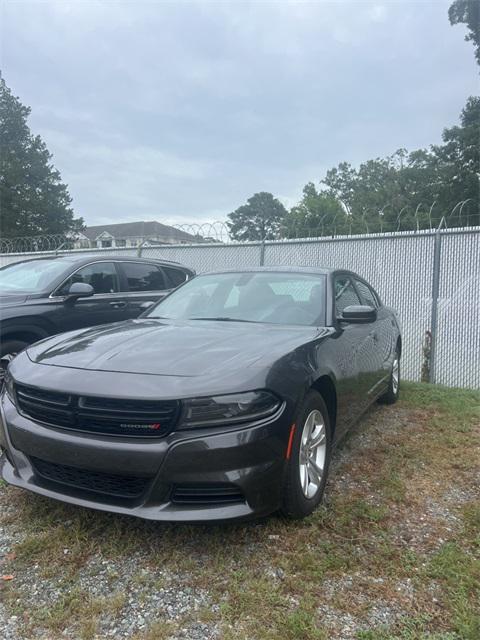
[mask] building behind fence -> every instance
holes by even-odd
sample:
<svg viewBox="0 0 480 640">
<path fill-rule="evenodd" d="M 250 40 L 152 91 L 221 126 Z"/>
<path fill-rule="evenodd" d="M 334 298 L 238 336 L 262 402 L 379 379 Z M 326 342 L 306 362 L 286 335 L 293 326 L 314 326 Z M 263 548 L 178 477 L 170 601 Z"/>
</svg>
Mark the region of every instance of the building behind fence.
<svg viewBox="0 0 480 640">
<path fill-rule="evenodd" d="M 133 249 L 105 249 L 72 252 L 100 255 L 134 255 L 178 261 L 194 269 L 199 273 L 218 269 L 281 265 L 320 266 L 350 269 L 360 274 L 375 287 L 386 304 L 398 310 L 403 326 L 403 350 L 402 363 L 404 379 L 415 381 L 426 380 L 444 385 L 480 389 L 480 227 L 461 228 L 326 238 L 303 239 L 247 243 L 171 245 Z M 0 256 L 0 266 L 41 255 L 37 252 L 29 254 L 11 253 Z M 73 251 L 41 252 L 43 256 Z"/>
</svg>

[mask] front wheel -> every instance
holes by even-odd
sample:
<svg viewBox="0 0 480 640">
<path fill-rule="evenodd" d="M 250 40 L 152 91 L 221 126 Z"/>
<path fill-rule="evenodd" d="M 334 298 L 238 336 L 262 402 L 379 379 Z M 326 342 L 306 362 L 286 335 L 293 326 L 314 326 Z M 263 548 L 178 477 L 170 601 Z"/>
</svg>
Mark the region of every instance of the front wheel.
<svg viewBox="0 0 480 640">
<path fill-rule="evenodd" d="M 7 367 L 10 360 L 12 358 L 19 352 L 23 350 L 29 344 L 19 340 L 9 340 L 4 342 L 0 342 L 0 388 L 2 387 Z"/>
<path fill-rule="evenodd" d="M 310 391 L 298 413 L 288 465 L 284 489 L 283 503 L 281 509 L 282 513 L 290 518 L 302 518 L 311 514 L 321 501 L 326 483 L 331 453 L 331 428 L 329 416 L 324 400 L 318 392 Z"/>
<path fill-rule="evenodd" d="M 28 346 L 28 343 L 22 340 L 17 340 L 9 340 L 3 341 L 5 342 L 0 341 L 0 358 L 5 356 L 10 355 L 14 356 Z"/>
</svg>

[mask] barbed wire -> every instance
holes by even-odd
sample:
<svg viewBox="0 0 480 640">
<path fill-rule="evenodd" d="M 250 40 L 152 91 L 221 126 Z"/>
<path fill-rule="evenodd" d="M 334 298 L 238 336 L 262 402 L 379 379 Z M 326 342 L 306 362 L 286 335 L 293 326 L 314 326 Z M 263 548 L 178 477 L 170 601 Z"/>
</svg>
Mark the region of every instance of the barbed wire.
<svg viewBox="0 0 480 640">
<path fill-rule="evenodd" d="M 189 234 L 201 238 L 203 242 L 209 241 L 225 243 L 231 241 L 230 231 L 227 223 L 223 221 L 215 221 L 213 222 L 180 224 L 172 225 L 176 228 Z"/>
<path fill-rule="evenodd" d="M 280 230 L 280 235 L 289 238 L 334 236 L 401 232 L 405 231 L 418 232 L 425 230 L 445 229 L 480 225 L 480 213 L 464 213 L 463 206 L 466 201 L 460 201 L 448 215 L 435 215 L 434 207 L 436 202 L 429 206 L 418 205 L 415 209 L 408 206 L 402 208 L 394 217 L 386 218 L 384 209 L 376 213 L 371 212 L 367 209 L 360 214 L 352 213 L 339 219 L 338 214 L 332 218 L 325 216 L 313 225 L 309 223 L 308 216 L 304 220 L 294 221 Z"/>
<path fill-rule="evenodd" d="M 4 237 L 0 238 L 0 253 L 23 253 L 65 250 L 76 248 L 84 248 L 80 246 L 83 242 L 84 247 L 87 248 L 87 244 L 74 234 L 42 234 L 44 235 L 32 236 Z"/>
<path fill-rule="evenodd" d="M 388 205 L 375 212 L 365 208 L 361 214 L 349 211 L 330 217 L 326 215 L 313 219 L 307 214 L 303 220 L 297 221 L 289 217 L 268 239 L 276 240 L 390 233 L 409 231 L 414 233 L 424 230 L 447 229 L 480 225 L 480 212 L 472 211 L 475 204 L 471 198 L 458 202 L 447 215 L 442 215 L 436 202 L 429 204 L 408 205 L 395 212 L 386 213 L 392 205 Z M 89 242 L 82 233 L 69 232 L 65 234 L 45 234 L 34 236 L 4 237 L 0 238 L 0 254 L 48 252 L 81 249 L 97 249 L 96 245 Z M 247 240 L 240 238 L 234 238 L 226 221 L 209 222 L 172 225 L 173 227 L 192 235 L 192 240 L 187 244 L 206 243 L 228 243 Z M 151 242 L 156 246 L 161 246 L 161 242 L 145 237 L 140 241 L 140 245 L 146 246 Z M 112 248 L 121 249 L 131 249 L 136 247 L 118 247 L 112 241 Z M 263 238 L 247 238 L 259 241 Z"/>
<path fill-rule="evenodd" d="M 415 206 L 409 205 L 405 206 L 392 216 L 387 216 L 385 211 L 392 206 L 387 205 L 375 212 L 366 208 L 361 214 L 353 212 L 348 208 L 341 214 L 336 214 L 333 218 L 326 215 L 315 218 L 315 223 L 310 222 L 307 214 L 303 220 L 295 221 L 289 217 L 270 237 L 274 240 L 366 234 L 387 233 L 406 231 L 418 232 L 422 230 L 434 230 L 440 227 L 445 228 L 464 227 L 480 225 L 480 212 L 471 212 L 474 202 L 471 198 L 457 202 L 450 212 L 442 215 L 436 201 L 430 204 L 419 203 Z M 174 225 L 178 228 L 192 235 L 203 235 L 204 240 L 213 240 L 219 242 L 232 242 L 243 239 L 232 236 L 228 222 L 217 221 L 213 223 Z M 470 210 L 466 209 L 469 204 Z"/>
</svg>

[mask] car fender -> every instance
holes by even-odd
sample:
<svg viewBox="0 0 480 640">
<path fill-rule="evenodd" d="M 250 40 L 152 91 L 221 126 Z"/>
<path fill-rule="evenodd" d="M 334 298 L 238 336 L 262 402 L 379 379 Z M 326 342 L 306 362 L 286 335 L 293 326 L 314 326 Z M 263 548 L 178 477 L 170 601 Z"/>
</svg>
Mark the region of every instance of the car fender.
<svg viewBox="0 0 480 640">
<path fill-rule="evenodd" d="M 336 391 L 337 388 L 337 377 L 333 368 L 326 363 L 323 363 L 318 366 L 311 369 L 305 377 L 303 385 L 300 393 L 298 393 L 298 398 L 295 409 L 296 413 L 302 405 L 308 392 L 316 388 L 316 386 L 321 379 L 327 377 L 332 383 Z"/>
<path fill-rule="evenodd" d="M 33 336 L 35 341 L 45 338 L 55 333 L 55 328 L 43 319 L 30 317 L 26 318 L 9 318 L 0 322 L 0 340 L 4 340 L 8 338 L 12 338 L 20 334 L 27 334 Z"/>
</svg>

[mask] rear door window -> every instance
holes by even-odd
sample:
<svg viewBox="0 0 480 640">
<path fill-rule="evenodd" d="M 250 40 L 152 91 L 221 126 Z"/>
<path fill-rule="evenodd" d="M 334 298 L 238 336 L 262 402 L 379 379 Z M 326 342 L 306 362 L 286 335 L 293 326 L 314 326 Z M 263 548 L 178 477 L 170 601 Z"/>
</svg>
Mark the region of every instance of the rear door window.
<svg viewBox="0 0 480 640">
<path fill-rule="evenodd" d="M 155 291 L 164 290 L 170 287 L 166 285 L 164 276 L 160 268 L 155 265 L 147 264 L 149 263 L 125 262 L 121 264 L 126 278 L 128 291 L 133 292 Z"/>
</svg>

